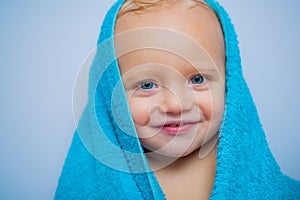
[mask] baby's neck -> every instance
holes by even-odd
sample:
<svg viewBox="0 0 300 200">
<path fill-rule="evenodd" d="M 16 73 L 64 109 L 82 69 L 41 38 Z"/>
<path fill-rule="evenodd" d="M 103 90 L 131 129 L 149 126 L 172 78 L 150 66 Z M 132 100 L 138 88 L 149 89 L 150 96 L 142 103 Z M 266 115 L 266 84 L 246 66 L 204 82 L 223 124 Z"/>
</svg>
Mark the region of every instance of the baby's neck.
<svg viewBox="0 0 300 200">
<path fill-rule="evenodd" d="M 173 160 L 164 157 L 149 156 L 148 160 L 151 167 L 154 171 L 154 173 L 157 178 L 159 183 L 163 190 L 166 195 L 167 199 L 208 199 L 212 190 L 214 181 L 216 164 L 216 154 L 217 144 L 205 158 L 199 159 L 199 150 L 197 150 L 185 157 L 181 157 L 167 166 L 162 168 L 160 168 Z"/>
</svg>

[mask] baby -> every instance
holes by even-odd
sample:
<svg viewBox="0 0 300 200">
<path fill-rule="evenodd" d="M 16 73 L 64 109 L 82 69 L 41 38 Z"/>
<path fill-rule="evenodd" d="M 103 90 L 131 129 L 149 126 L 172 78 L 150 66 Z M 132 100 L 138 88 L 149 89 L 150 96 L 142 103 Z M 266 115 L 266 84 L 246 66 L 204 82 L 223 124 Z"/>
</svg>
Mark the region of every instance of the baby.
<svg viewBox="0 0 300 200">
<path fill-rule="evenodd" d="M 146 200 L 207 199 L 217 200 L 230 199 L 300 199 L 300 183 L 284 175 L 281 171 L 269 148 L 252 98 L 242 73 L 237 37 L 226 11 L 214 0 L 118 0 L 107 14 L 102 26 L 95 57 L 90 69 L 88 96 L 88 101 L 79 121 L 56 191 L 55 199 L 142 199 Z"/>
<path fill-rule="evenodd" d="M 215 13 L 202 1 L 164 1 L 151 2 L 127 1 L 121 9 L 115 25 L 115 42 L 117 54 L 124 50 L 124 46 L 132 48 L 136 45 L 144 44 L 153 48 L 142 48 L 118 55 L 118 62 L 132 117 L 141 143 L 147 152 L 148 161 L 168 199 L 208 199 L 213 186 L 216 158 L 216 145 L 218 133 L 224 110 L 225 80 L 225 46 L 221 27 Z M 203 159 L 199 159 L 199 149 L 206 144 L 212 145 L 212 151 Z M 167 166 L 160 165 L 161 161 L 169 160 L 169 157 L 174 157 L 173 162 L 169 162 Z M 162 43 L 166 43 L 171 44 L 169 49 L 162 49 Z M 120 35 L 130 31 L 130 34 L 126 34 L 126 39 L 120 39 Z"/>
</svg>

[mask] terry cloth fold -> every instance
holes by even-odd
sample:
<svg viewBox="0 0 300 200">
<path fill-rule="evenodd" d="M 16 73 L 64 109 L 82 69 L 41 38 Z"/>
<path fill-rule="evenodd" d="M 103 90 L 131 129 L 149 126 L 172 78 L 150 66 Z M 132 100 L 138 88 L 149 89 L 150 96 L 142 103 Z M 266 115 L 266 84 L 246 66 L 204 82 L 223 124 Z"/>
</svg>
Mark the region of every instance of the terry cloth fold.
<svg viewBox="0 0 300 200">
<path fill-rule="evenodd" d="M 126 96 L 120 80 L 121 80 L 113 44 L 114 28 L 117 14 L 124 1 L 119 0 L 112 7 L 107 14 L 102 26 L 98 42 L 97 51 L 90 69 L 89 80 L 88 101 L 81 117 L 65 162 L 55 195 L 55 199 L 130 199 L 138 199 L 154 200 L 165 199 L 164 195 L 157 181 L 146 160 L 135 130 L 126 100 Z M 215 180 L 210 199 L 222 200 L 227 199 L 300 199 L 300 182 L 292 179 L 282 173 L 269 148 L 254 104 L 250 93 L 242 74 L 241 61 L 236 33 L 228 15 L 220 5 L 213 0 L 205 0 L 216 13 L 220 21 L 224 34 L 226 50 L 226 97 L 225 112 L 220 132 L 217 153 L 217 163 Z"/>
</svg>

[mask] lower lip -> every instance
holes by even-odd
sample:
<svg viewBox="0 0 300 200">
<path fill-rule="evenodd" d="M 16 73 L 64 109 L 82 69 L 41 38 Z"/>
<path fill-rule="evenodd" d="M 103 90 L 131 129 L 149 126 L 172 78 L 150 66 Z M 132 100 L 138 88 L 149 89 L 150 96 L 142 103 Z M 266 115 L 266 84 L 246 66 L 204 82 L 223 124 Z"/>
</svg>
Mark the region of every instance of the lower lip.
<svg viewBox="0 0 300 200">
<path fill-rule="evenodd" d="M 186 124 L 182 126 L 177 127 L 163 126 L 162 129 L 163 132 L 169 135 L 181 135 L 188 134 L 190 129 L 197 124 L 195 123 L 188 123 L 190 124 Z"/>
</svg>

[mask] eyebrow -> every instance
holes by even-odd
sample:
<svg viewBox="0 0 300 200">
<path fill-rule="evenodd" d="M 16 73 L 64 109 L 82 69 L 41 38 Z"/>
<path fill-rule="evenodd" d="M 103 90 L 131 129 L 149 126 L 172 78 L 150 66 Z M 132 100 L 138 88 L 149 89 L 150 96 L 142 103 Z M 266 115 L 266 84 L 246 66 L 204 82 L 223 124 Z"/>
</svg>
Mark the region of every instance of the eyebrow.
<svg viewBox="0 0 300 200">
<path fill-rule="evenodd" d="M 214 66 L 210 68 L 197 67 L 193 67 L 194 69 L 201 72 L 201 71 L 205 72 L 203 71 L 217 72 L 218 71 L 217 67 L 218 68 L 217 66 Z"/>
</svg>

